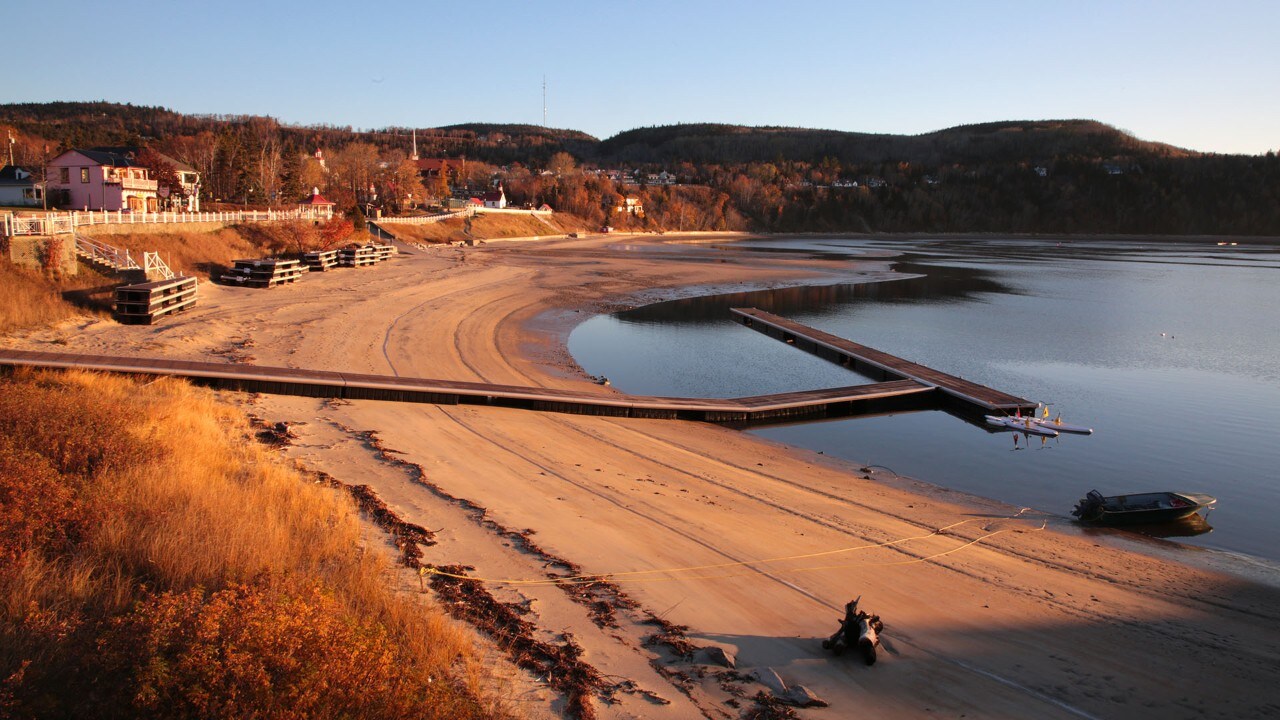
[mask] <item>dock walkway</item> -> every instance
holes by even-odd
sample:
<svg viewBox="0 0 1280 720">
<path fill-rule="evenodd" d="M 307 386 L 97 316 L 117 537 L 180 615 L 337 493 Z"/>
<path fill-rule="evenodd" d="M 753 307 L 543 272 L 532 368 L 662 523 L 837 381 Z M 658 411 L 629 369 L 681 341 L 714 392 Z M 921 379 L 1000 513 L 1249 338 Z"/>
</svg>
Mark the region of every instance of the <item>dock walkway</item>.
<svg viewBox="0 0 1280 720">
<path fill-rule="evenodd" d="M 911 380 L 938 390 L 962 404 L 991 413 L 1012 414 L 1016 411 L 1035 411 L 1037 403 L 999 391 L 825 332 L 755 308 L 734 308 L 730 311 L 738 316 L 745 326 L 782 340 L 799 348 L 869 376 L 882 379 Z"/>
<path fill-rule="evenodd" d="M 447 405 L 474 404 L 576 414 L 749 423 L 820 417 L 837 417 L 927 407 L 935 389 L 910 379 L 847 387 L 730 399 L 712 399 L 633 396 L 602 388 L 597 391 L 570 390 L 288 368 L 146 358 L 86 355 L 0 349 L 0 367 L 31 367 L 179 377 L 219 389 L 289 395 L 427 403 Z"/>
</svg>

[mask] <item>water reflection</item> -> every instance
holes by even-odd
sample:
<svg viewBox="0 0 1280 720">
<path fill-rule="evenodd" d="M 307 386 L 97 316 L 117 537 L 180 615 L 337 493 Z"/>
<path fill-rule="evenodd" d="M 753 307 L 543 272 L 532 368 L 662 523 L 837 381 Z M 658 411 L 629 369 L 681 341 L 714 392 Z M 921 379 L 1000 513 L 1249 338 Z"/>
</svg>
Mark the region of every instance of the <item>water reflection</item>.
<svg viewBox="0 0 1280 720">
<path fill-rule="evenodd" d="M 1083 526 L 1086 535 L 1100 535 L 1129 532 L 1157 538 L 1170 538 L 1193 537 L 1209 533 L 1214 529 L 1209 524 L 1206 517 L 1196 514 L 1181 519 L 1162 523 L 1140 524 L 1127 525 L 1123 527 L 1113 527 Z"/>
<path fill-rule="evenodd" d="M 649 324 L 675 322 L 686 324 L 721 324 L 732 317 L 728 309 L 735 307 L 753 307 L 783 316 L 835 314 L 850 312 L 855 304 L 868 301 L 891 304 L 975 299 L 986 293 L 1017 294 L 1014 287 L 999 280 L 993 271 L 976 267 L 927 265 L 905 261 L 895 263 L 895 271 L 905 278 L 891 281 L 797 287 L 723 294 L 662 302 L 618 313 L 615 318 L 625 323 Z"/>
<path fill-rule="evenodd" d="M 666 303 L 588 320 L 570 336 L 570 351 L 588 373 L 606 375 L 625 393 L 696 397 L 737 397 L 852 385 L 860 379 L 832 363 L 741 327 L 727 313 L 731 306 L 753 306 L 988 386 L 1053 405 L 1053 410 L 1099 429 L 1089 438 L 994 437 L 980 417 L 958 422 L 946 412 L 915 412 L 755 428 L 749 432 L 862 464 L 879 464 L 948 488 L 1042 509 L 1065 507 L 1091 486 L 1103 491 L 1189 489 L 1220 497 L 1212 537 L 1192 542 L 1280 560 L 1273 519 L 1280 513 L 1280 484 L 1273 482 L 1280 455 L 1274 429 L 1280 426 L 1280 333 L 1273 331 L 1280 300 L 1280 255 L 1274 245 L 1233 249 L 1228 253 L 1190 243 L 1164 246 L 1140 242 L 1069 242 L 1017 240 L 923 241 L 809 238 L 793 241 L 800 254 L 841 252 L 852 258 L 893 253 L 901 260 L 892 266 L 912 279 L 743 293 Z M 1205 536 L 1208 531 L 1178 525 L 1168 537 Z M 770 254 L 786 248 L 787 241 L 772 238 Z M 750 244 L 734 244 L 736 252 L 749 252 Z"/>
</svg>

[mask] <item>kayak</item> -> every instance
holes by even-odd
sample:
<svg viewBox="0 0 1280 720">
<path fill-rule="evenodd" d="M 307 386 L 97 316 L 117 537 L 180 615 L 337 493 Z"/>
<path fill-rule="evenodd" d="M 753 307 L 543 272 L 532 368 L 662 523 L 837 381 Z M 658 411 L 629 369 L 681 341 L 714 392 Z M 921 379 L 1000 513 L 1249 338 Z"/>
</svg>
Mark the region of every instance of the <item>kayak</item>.
<svg viewBox="0 0 1280 720">
<path fill-rule="evenodd" d="M 1092 428 L 1064 423 L 1058 418 L 1053 420 L 1046 418 L 1032 418 L 1033 423 L 1056 430 L 1060 432 L 1065 432 L 1081 434 L 1093 434 Z"/>
<path fill-rule="evenodd" d="M 1058 436 L 1058 430 L 1036 423 L 1030 418 L 1019 418 L 1008 416 L 999 416 L 985 415 L 986 422 L 991 425 L 1004 427 L 1021 432 L 1050 437 Z"/>
</svg>

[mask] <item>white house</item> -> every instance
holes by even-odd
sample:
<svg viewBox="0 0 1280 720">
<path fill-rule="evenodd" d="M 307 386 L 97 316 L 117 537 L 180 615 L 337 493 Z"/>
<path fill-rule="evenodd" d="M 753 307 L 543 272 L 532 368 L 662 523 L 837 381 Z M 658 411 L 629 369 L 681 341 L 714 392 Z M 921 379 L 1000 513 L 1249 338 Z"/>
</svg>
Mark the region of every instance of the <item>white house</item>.
<svg viewBox="0 0 1280 720">
<path fill-rule="evenodd" d="M 485 208 L 502 209 L 507 206 L 507 202 L 503 188 L 500 183 L 495 190 L 487 193 L 483 196 L 483 204 Z"/>
<path fill-rule="evenodd" d="M 28 170 L 15 165 L 8 165 L 0 169 L 0 206 L 10 206 L 41 207 L 44 203 L 43 186 L 35 180 L 32 173 Z"/>
</svg>

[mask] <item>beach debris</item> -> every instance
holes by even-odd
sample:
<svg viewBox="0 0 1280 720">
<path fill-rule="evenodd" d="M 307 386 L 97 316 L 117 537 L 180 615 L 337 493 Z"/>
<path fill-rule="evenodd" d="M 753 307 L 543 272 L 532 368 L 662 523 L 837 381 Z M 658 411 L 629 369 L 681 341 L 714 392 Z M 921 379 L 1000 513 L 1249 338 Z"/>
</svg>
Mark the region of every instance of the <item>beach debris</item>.
<svg viewBox="0 0 1280 720">
<path fill-rule="evenodd" d="M 250 425 L 257 429 L 256 436 L 258 441 L 277 448 L 281 448 L 290 445 L 292 440 L 296 440 L 297 436 L 291 428 L 296 425 L 303 425 L 307 423 L 282 421 L 270 423 L 255 415 L 249 414 Z"/>
<path fill-rule="evenodd" d="M 846 612 L 844 618 L 840 620 L 840 628 L 829 638 L 822 642 L 823 648 L 831 650 L 837 655 L 841 655 L 846 648 L 856 647 L 867 665 L 873 665 L 876 661 L 876 648 L 880 643 L 879 633 L 883 630 L 883 624 L 878 615 L 873 615 L 858 609 L 859 596 L 845 605 Z"/>
<path fill-rule="evenodd" d="M 712 645 L 700 648 L 696 655 L 697 661 L 707 664 L 713 664 L 732 669 L 736 669 L 736 658 L 733 653 L 719 646 Z"/>
<path fill-rule="evenodd" d="M 776 697 L 782 702 L 799 707 L 826 707 L 830 704 L 802 685 L 796 684 L 788 687 L 785 693 Z"/>
<path fill-rule="evenodd" d="M 786 683 L 781 678 L 771 667 L 762 667 L 754 669 L 751 675 L 755 680 L 769 689 L 776 695 L 780 695 L 785 693 L 787 689 Z"/>
</svg>

